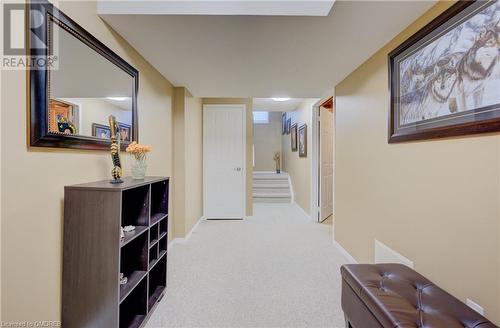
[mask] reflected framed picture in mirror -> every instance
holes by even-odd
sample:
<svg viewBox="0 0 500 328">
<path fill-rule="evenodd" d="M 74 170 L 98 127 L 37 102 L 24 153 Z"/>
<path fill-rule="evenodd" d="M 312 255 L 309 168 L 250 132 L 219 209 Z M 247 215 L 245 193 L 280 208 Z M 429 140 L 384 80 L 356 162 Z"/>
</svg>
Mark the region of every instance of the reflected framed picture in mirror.
<svg viewBox="0 0 500 328">
<path fill-rule="evenodd" d="M 45 65 L 30 67 L 28 92 L 30 108 L 29 125 L 29 147 L 42 147 L 109 150 L 110 142 L 106 129 L 109 115 L 114 115 L 119 123 L 121 143 L 123 149 L 132 141 L 138 141 L 138 120 L 137 109 L 138 71 L 96 38 L 47 1 L 28 3 L 27 20 L 28 55 Z"/>
<path fill-rule="evenodd" d="M 122 143 L 127 143 L 131 142 L 131 138 L 132 134 L 131 126 L 128 124 L 118 122 L 120 138 Z"/>
<path fill-rule="evenodd" d="M 111 137 L 111 131 L 109 126 L 96 123 L 93 123 L 92 126 L 92 136 L 102 139 L 108 139 L 108 141 Z"/>
</svg>

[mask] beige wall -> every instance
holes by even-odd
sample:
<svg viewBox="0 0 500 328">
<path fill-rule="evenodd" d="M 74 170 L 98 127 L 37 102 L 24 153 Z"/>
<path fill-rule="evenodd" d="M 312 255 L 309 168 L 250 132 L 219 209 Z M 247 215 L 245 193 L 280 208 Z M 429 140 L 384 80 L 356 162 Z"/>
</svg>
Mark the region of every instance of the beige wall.
<svg viewBox="0 0 500 328">
<path fill-rule="evenodd" d="M 292 125 L 297 123 L 297 130 L 303 124 L 307 124 L 307 143 L 308 157 L 299 157 L 298 150 L 294 152 L 291 151 L 291 134 L 286 134 L 282 136 L 283 167 L 285 172 L 289 174 L 291 178 L 295 202 L 307 213 L 310 214 L 311 192 L 311 172 L 312 168 L 311 153 L 312 127 L 311 123 L 312 115 L 312 107 L 319 99 L 305 99 L 295 111 L 291 112 L 287 112 L 287 120 L 290 116 Z"/>
<path fill-rule="evenodd" d="M 202 139 L 202 107 L 201 98 L 194 98 L 185 87 L 176 87 L 174 92 L 173 117 L 174 167 L 174 177 L 173 182 L 174 194 L 172 195 L 174 204 L 173 208 L 174 218 L 174 236 L 182 238 L 186 236 L 203 214 L 202 175 L 203 164 L 202 151 L 203 140 Z"/>
<path fill-rule="evenodd" d="M 252 117 L 253 100 L 250 98 L 203 98 L 202 100 L 203 104 L 244 104 L 246 107 L 246 215 L 251 216 L 253 212 L 253 164 L 252 157 L 253 153 L 252 149 L 253 137 L 253 115 Z"/>
<path fill-rule="evenodd" d="M 254 132 L 253 139 L 255 159 L 254 171 L 275 171 L 276 167 L 274 159 L 274 154 L 281 151 L 282 140 L 281 139 L 281 112 L 269 112 L 269 124 L 253 124 L 253 128 Z"/>
<path fill-rule="evenodd" d="M 2 269 L 2 321 L 25 320 L 60 320 L 61 296 L 61 277 L 63 205 L 63 187 L 67 185 L 110 178 L 111 162 L 108 152 L 82 152 L 59 150 L 26 150 L 26 73 L 22 71 L 2 71 L 1 97 L 2 193 L 1 251 Z M 153 150 L 148 159 L 148 175 L 172 175 L 172 121 L 171 117 L 172 85 L 145 61 L 137 52 L 115 33 L 96 15 L 96 2 L 63 2 L 62 10 L 140 71 L 140 88 L 138 97 L 140 142 L 151 145 Z M 125 175 L 129 175 L 129 157 L 123 154 Z"/>
<path fill-rule="evenodd" d="M 500 213 L 499 209 L 500 137 L 496 135 L 473 136 L 442 140 L 391 144 L 387 143 L 388 91 L 387 54 L 403 41 L 449 6 L 450 2 L 438 4 L 399 35 L 344 80 L 336 86 L 336 196 L 335 239 L 360 262 L 374 262 L 374 240 L 377 239 L 413 261 L 417 270 L 462 300 L 470 298 L 485 308 L 487 317 L 500 324 L 500 260 L 499 237 Z"/>
</svg>

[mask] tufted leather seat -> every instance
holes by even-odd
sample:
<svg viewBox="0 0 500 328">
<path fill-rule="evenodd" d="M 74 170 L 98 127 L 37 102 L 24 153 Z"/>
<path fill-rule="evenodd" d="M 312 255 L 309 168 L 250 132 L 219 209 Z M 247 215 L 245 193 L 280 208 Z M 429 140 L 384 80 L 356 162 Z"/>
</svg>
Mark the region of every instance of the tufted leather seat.
<svg viewBox="0 0 500 328">
<path fill-rule="evenodd" d="M 424 277 L 413 270 L 401 264 L 354 264 L 341 266 L 342 280 L 342 307 L 346 316 L 347 325 L 356 328 L 402 327 L 449 328 L 498 328 L 498 327 L 454 297 L 440 288 Z"/>
</svg>

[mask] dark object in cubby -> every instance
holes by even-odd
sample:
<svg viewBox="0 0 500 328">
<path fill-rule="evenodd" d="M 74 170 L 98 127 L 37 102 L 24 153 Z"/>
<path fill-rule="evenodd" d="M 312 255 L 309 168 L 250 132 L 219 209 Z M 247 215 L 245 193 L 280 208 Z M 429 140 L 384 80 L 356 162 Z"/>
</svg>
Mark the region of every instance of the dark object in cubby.
<svg viewBox="0 0 500 328">
<path fill-rule="evenodd" d="M 166 252 L 168 225 L 167 217 L 168 207 L 168 178 L 147 177 L 141 181 L 125 178 L 123 184 L 115 185 L 109 184 L 109 180 L 65 187 L 63 267 L 62 325 L 66 328 L 93 326 L 109 328 L 128 327 L 142 327 L 165 291 L 167 256 Z M 165 213 L 152 225 L 152 208 L 153 196 L 156 203 L 155 208 L 164 209 Z M 133 225 L 137 227 L 133 232 L 125 233 L 125 238 L 120 241 L 120 226 Z M 120 271 L 128 279 L 126 284 L 120 286 L 119 279 Z M 158 195 L 165 197 L 163 202 Z M 150 291 L 153 285 L 157 287 Z"/>
</svg>

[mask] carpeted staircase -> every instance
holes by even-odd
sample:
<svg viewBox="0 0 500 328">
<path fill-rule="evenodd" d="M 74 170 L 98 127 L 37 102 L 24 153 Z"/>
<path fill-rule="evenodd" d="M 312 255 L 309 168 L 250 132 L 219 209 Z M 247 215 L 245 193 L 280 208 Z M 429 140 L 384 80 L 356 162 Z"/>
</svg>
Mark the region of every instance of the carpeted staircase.
<svg viewBox="0 0 500 328">
<path fill-rule="evenodd" d="M 283 173 L 279 174 L 267 172 L 254 172 L 253 177 L 253 199 L 255 203 L 291 203 L 291 192 L 287 173 Z"/>
</svg>

